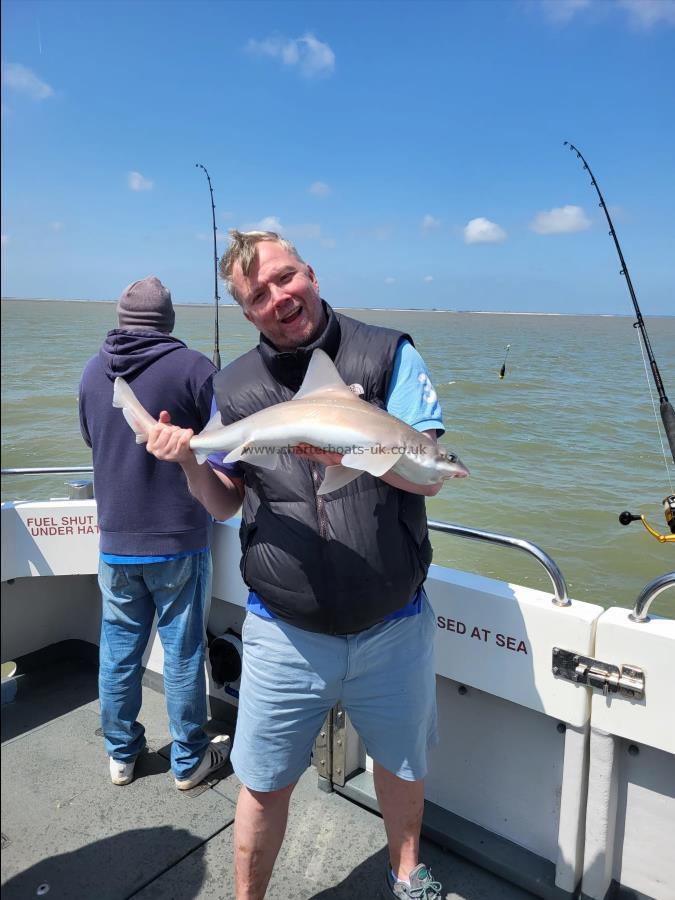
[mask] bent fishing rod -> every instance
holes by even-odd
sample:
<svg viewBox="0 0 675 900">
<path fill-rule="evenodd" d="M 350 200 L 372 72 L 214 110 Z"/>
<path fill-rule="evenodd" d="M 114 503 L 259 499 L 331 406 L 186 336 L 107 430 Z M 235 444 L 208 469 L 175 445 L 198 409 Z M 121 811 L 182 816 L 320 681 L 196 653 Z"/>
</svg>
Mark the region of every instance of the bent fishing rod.
<svg viewBox="0 0 675 900">
<path fill-rule="evenodd" d="M 656 388 L 658 393 L 662 423 L 674 462 L 675 462 L 675 412 L 666 394 L 660 372 L 654 355 L 629 272 L 610 214 L 596 179 L 586 160 L 578 148 L 568 141 L 564 141 L 564 145 L 574 152 L 591 178 L 591 184 L 595 189 L 610 229 L 609 233 L 613 240 L 621 265 L 620 274 L 624 276 L 636 315 L 633 327 L 639 330 L 642 344 L 647 356 Z M 669 496 L 663 500 L 665 516 L 671 531 L 675 536 L 675 497 Z M 658 539 L 671 541 L 671 537 L 661 536 L 650 527 L 643 516 L 636 516 L 624 511 L 620 517 L 621 524 L 626 525 L 635 520 L 641 520 L 649 532 Z"/>
<path fill-rule="evenodd" d="M 221 370 L 221 362 L 219 346 L 219 304 L 218 281 L 218 262 L 215 211 L 212 186 L 209 174 L 205 166 L 200 163 L 196 163 L 195 166 L 203 169 L 207 178 L 210 194 L 212 213 L 213 243 L 214 257 L 214 276 L 215 310 L 214 345 L 213 362 L 217 369 Z"/>
</svg>

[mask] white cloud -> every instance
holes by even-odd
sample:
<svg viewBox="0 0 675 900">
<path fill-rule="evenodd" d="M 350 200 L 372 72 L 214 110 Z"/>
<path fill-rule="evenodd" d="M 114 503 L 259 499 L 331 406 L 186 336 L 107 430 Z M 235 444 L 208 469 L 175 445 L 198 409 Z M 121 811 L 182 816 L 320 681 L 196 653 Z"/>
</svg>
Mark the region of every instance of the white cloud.
<svg viewBox="0 0 675 900">
<path fill-rule="evenodd" d="M 499 243 L 504 241 L 507 236 L 505 230 L 497 224 L 483 217 L 479 217 L 470 220 L 464 229 L 464 239 L 467 244 L 482 243 Z"/>
<path fill-rule="evenodd" d="M 4 246 L 8 243 L 9 243 L 10 237 L 8 234 L 3 233 L 1 236 L 1 245 Z"/>
<path fill-rule="evenodd" d="M 618 0 L 618 5 L 626 11 L 632 24 L 645 30 L 659 24 L 675 24 L 675 0 Z"/>
<path fill-rule="evenodd" d="M 255 223 L 244 226 L 242 230 L 247 231 L 252 231 L 256 230 L 261 231 L 271 231 L 279 233 L 283 233 L 284 229 L 278 216 L 267 216 Z"/>
<path fill-rule="evenodd" d="M 591 4 L 591 0 L 540 0 L 540 5 L 545 15 L 550 21 L 563 24 L 568 22 L 581 11 L 589 8 Z"/>
<path fill-rule="evenodd" d="M 317 223 L 302 223 L 287 225 L 282 224 L 278 216 L 267 216 L 256 222 L 252 223 L 248 223 L 242 226 L 241 230 L 246 231 L 272 231 L 282 235 L 287 238 L 294 241 L 299 240 L 314 240 L 321 239 L 330 242 L 331 239 L 322 237 L 321 225 Z M 330 243 L 323 245 L 330 246 Z"/>
<path fill-rule="evenodd" d="M 597 21 L 617 12 L 626 14 L 631 25 L 642 30 L 647 30 L 658 25 L 675 25 L 675 0 L 613 0 L 609 2 L 605 0 L 533 0 L 543 12 L 544 16 L 554 24 L 565 25 L 578 16 L 591 16 Z"/>
<path fill-rule="evenodd" d="M 151 180 L 147 179 L 140 173 L 136 171 L 132 171 L 128 173 L 128 185 L 131 190 L 137 192 L 151 190 L 153 186 L 153 182 Z"/>
<path fill-rule="evenodd" d="M 441 221 L 437 218 L 430 214 L 425 214 L 421 222 L 421 228 L 424 233 L 428 233 L 431 231 L 438 229 L 441 225 Z"/>
<path fill-rule="evenodd" d="M 537 233 L 545 235 L 550 234 L 573 233 L 588 229 L 592 225 L 581 206 L 567 205 L 562 207 L 540 212 L 535 217 L 529 228 Z"/>
<path fill-rule="evenodd" d="M 52 221 L 49 226 L 51 230 L 58 233 L 58 232 L 62 231 L 64 227 L 64 223 L 60 221 Z"/>
<path fill-rule="evenodd" d="M 329 185 L 321 181 L 314 181 L 309 188 L 309 193 L 322 199 L 328 196 L 333 192 Z"/>
<path fill-rule="evenodd" d="M 423 280 L 425 283 L 429 283 L 433 282 L 434 279 L 432 275 L 428 275 L 424 276 Z"/>
<path fill-rule="evenodd" d="M 30 69 L 18 63 L 2 63 L 2 78 L 4 85 L 10 89 L 23 94 L 34 100 L 43 100 L 53 96 L 55 92 L 51 86 L 42 80 Z"/>
<path fill-rule="evenodd" d="M 259 41 L 251 38 L 247 45 L 247 50 L 251 53 L 258 56 L 266 56 L 278 59 L 286 66 L 296 67 L 303 76 L 309 78 L 330 75 L 335 69 L 335 54 L 328 45 L 320 41 L 311 33 L 306 33 L 304 36 L 292 39 L 279 36 L 272 37 Z"/>
<path fill-rule="evenodd" d="M 396 280 L 393 276 L 388 276 L 384 278 L 384 283 L 388 285 L 395 284 Z"/>
<path fill-rule="evenodd" d="M 320 238 L 320 243 L 324 248 L 331 249 L 335 248 L 338 242 L 333 238 L 330 237 Z"/>
</svg>

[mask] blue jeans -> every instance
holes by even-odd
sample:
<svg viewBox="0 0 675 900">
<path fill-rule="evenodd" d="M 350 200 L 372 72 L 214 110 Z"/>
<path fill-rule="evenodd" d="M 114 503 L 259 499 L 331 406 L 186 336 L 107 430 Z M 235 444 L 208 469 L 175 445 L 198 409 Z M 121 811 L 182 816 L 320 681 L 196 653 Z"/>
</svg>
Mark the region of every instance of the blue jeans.
<svg viewBox="0 0 675 900">
<path fill-rule="evenodd" d="M 204 620 L 206 593 L 210 583 L 211 559 L 209 550 L 183 558 L 148 564 L 110 564 L 99 560 L 99 583 L 103 600 L 99 673 L 99 690 L 102 726 L 107 754 L 123 763 L 133 761 L 145 747 L 145 729 L 137 720 L 142 700 L 142 657 L 150 636 L 155 613 L 158 619 L 157 629 L 164 651 L 164 688 L 172 742 L 171 761 L 173 773 L 177 779 L 188 778 L 199 764 L 210 740 L 203 728 L 207 720 L 206 688 L 204 670 L 205 637 Z"/>
</svg>

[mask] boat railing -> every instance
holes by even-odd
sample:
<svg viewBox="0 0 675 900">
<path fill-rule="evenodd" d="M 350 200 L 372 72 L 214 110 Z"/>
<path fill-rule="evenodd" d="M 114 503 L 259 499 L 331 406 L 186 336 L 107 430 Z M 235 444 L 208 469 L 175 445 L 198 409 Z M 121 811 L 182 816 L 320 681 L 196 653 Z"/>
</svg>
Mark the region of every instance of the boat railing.
<svg viewBox="0 0 675 900">
<path fill-rule="evenodd" d="M 487 543 L 517 549 L 529 555 L 542 565 L 551 580 L 554 592 L 553 603 L 561 607 L 569 606 L 571 602 L 568 597 L 566 582 L 558 566 L 548 554 L 535 544 L 525 540 L 498 533 L 486 531 L 436 520 L 429 520 L 428 525 L 431 530 L 437 531 Z M 1 475 L 32 475 L 57 474 L 93 473 L 93 466 L 68 466 L 59 467 L 2 468 Z M 93 497 L 93 485 L 91 481 L 69 481 L 67 485 L 69 492 L 69 499 L 85 499 Z"/>
<path fill-rule="evenodd" d="M 93 465 L 84 466 L 77 466 L 2 468 L 0 472 L 1 476 L 10 475 L 49 475 L 82 473 L 93 474 Z M 65 483 L 69 493 L 67 499 L 73 500 L 94 499 L 94 488 L 92 480 L 72 480 Z"/>
<path fill-rule="evenodd" d="M 431 530 L 505 547 L 517 549 L 533 557 L 546 571 L 552 583 L 554 593 L 553 604 L 562 607 L 572 605 L 568 597 L 566 582 L 558 566 L 548 554 L 535 544 L 529 541 L 494 532 L 483 531 L 477 529 L 436 520 L 429 520 L 428 525 Z"/>
<path fill-rule="evenodd" d="M 0 472 L 1 476 L 10 475 L 28 475 L 51 474 L 68 474 L 80 472 L 93 474 L 93 466 L 89 465 L 87 466 L 83 465 L 81 466 L 41 467 L 21 468 L 2 468 Z"/>
<path fill-rule="evenodd" d="M 633 611 L 629 616 L 630 620 L 637 623 L 643 623 L 649 621 L 648 611 L 652 602 L 665 590 L 669 587 L 675 587 L 675 572 L 670 572 L 656 578 L 644 587 L 636 600 Z"/>
</svg>

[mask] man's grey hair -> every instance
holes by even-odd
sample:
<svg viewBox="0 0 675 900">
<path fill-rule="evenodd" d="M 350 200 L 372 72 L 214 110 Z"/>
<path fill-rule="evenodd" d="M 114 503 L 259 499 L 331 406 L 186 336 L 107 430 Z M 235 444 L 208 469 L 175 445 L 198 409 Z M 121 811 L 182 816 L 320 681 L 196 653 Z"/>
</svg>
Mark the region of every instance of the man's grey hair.
<svg viewBox="0 0 675 900">
<path fill-rule="evenodd" d="M 247 276 L 255 259 L 258 244 L 266 241 L 278 243 L 281 247 L 303 262 L 302 258 L 294 245 L 289 241 L 272 231 L 257 231 L 241 232 L 232 228 L 229 233 L 231 241 L 230 245 L 222 257 L 219 264 L 219 273 L 232 297 L 241 305 L 243 301 L 237 294 L 232 281 L 232 274 L 235 264 L 239 264 L 243 274 Z"/>
</svg>

